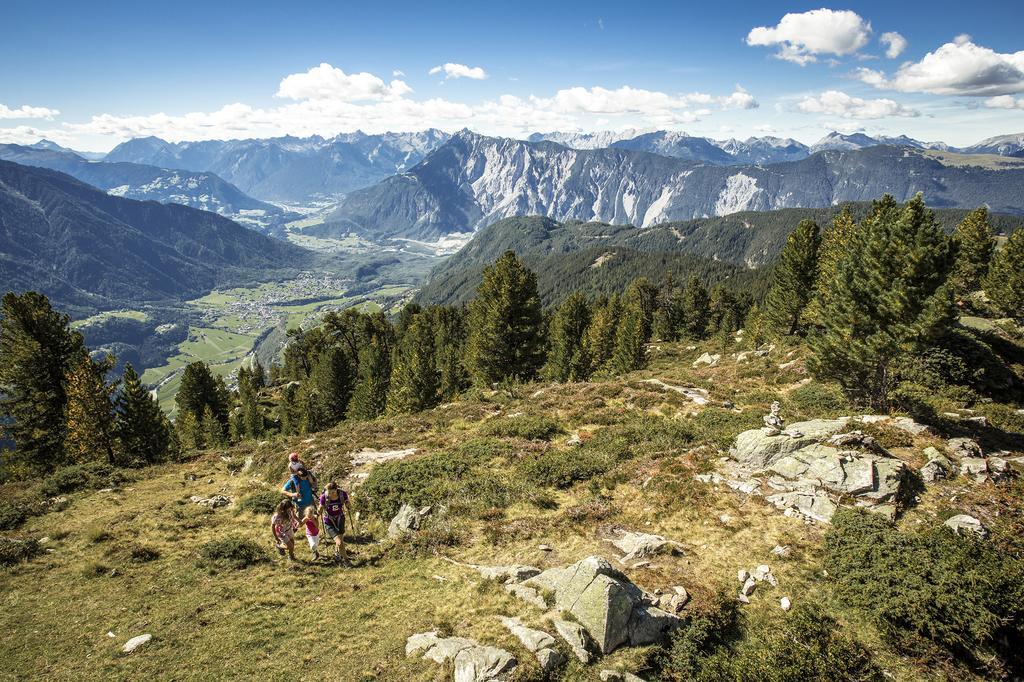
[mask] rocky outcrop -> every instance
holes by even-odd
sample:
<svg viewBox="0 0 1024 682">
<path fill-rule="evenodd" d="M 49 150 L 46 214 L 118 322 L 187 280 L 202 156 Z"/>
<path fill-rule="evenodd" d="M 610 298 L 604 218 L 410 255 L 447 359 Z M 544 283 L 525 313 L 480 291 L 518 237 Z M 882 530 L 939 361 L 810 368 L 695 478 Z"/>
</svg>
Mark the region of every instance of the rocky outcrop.
<svg viewBox="0 0 1024 682">
<path fill-rule="evenodd" d="M 555 637 L 546 632 L 524 626 L 518 618 L 499 617 L 502 623 L 520 642 L 526 649 L 535 655 L 542 670 L 546 674 L 550 674 L 565 663 L 565 657 L 557 650 Z"/>
<path fill-rule="evenodd" d="M 738 435 L 730 454 L 740 464 L 752 470 L 765 469 L 784 456 L 840 433 L 846 426 L 846 420 L 815 420 L 790 424 L 787 433 L 771 434 L 762 429 L 751 429 Z M 799 436 L 791 435 L 798 432 Z"/>
<path fill-rule="evenodd" d="M 204 498 L 200 496 L 194 496 L 190 497 L 190 501 L 195 504 L 202 506 L 206 506 L 214 509 L 230 505 L 231 503 L 231 498 L 218 494 L 208 498 Z"/>
<path fill-rule="evenodd" d="M 605 655 L 623 644 L 644 645 L 657 641 L 678 624 L 677 617 L 653 606 L 655 599 L 641 590 L 626 577 L 617 571 L 602 557 L 590 556 L 566 568 L 552 568 L 526 581 L 523 585 L 554 594 L 554 606 L 560 611 L 571 614 L 593 639 L 599 652 Z"/>
<path fill-rule="evenodd" d="M 592 642 L 587 632 L 580 624 L 562 619 L 554 619 L 552 623 L 558 633 L 566 643 L 573 654 L 579 661 L 588 665 L 594 658 L 592 651 Z"/>
<path fill-rule="evenodd" d="M 440 637 L 436 631 L 413 634 L 407 639 L 406 650 L 406 657 L 420 656 L 442 665 L 454 661 L 454 682 L 505 682 L 510 680 L 517 665 L 516 659 L 507 651 L 491 646 L 484 646 L 471 639 L 456 637 Z"/>
<path fill-rule="evenodd" d="M 663 553 L 682 553 L 682 546 L 677 542 L 669 540 L 659 535 L 640 533 L 629 531 L 620 531 L 620 535 L 610 542 L 625 555 L 619 561 L 625 563 L 639 559 L 651 557 Z"/>
<path fill-rule="evenodd" d="M 403 504 L 399 511 L 389 524 L 388 533 L 388 537 L 394 539 L 415 531 L 419 529 L 423 519 L 430 513 L 431 507 L 418 508 L 408 504 Z"/>
</svg>

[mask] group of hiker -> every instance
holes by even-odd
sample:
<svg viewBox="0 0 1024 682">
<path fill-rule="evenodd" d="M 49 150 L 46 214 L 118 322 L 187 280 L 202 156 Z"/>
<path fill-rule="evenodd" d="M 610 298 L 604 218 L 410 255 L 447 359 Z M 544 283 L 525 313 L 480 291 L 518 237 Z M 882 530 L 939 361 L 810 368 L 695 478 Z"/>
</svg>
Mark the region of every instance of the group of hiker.
<svg viewBox="0 0 1024 682">
<path fill-rule="evenodd" d="M 315 476 L 300 459 L 296 452 L 289 455 L 289 478 L 281 490 L 284 496 L 271 517 L 271 529 L 278 552 L 282 557 L 287 553 L 291 560 L 295 560 L 295 535 L 302 527 L 314 560 L 319 560 L 321 530 L 325 531 L 335 545 L 333 560 L 345 566 L 349 565 L 344 540 L 346 518 L 352 519 L 348 493 L 334 481 L 328 482 L 317 498 L 318 483 Z"/>
</svg>

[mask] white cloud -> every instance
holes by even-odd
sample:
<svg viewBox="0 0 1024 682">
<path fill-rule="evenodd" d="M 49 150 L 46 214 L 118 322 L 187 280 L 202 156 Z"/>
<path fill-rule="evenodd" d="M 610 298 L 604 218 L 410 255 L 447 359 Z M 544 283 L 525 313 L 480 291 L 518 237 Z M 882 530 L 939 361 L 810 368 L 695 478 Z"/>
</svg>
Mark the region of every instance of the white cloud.
<svg viewBox="0 0 1024 682">
<path fill-rule="evenodd" d="M 721 95 L 701 93 L 674 94 L 625 86 L 616 89 L 575 87 L 561 89 L 547 96 L 518 96 L 507 94 L 473 102 L 453 101 L 441 98 L 415 99 L 410 88 L 401 81 L 387 82 L 370 73 L 349 74 L 329 64 L 322 64 L 306 72 L 284 76 L 279 85 L 279 105 L 262 108 L 238 102 L 212 110 L 173 115 L 162 112 L 144 115 L 123 116 L 105 113 L 84 122 L 64 123 L 59 130 L 72 139 L 89 139 L 94 146 L 99 138 L 122 140 L 151 134 L 170 141 L 222 139 L 250 137 L 333 135 L 358 129 L 373 133 L 398 130 L 407 131 L 434 127 L 450 131 L 468 127 L 486 134 L 516 136 L 539 130 L 589 130 L 611 127 L 639 127 L 666 128 L 695 122 L 712 115 L 714 110 L 757 108 L 757 100 L 738 84 L 732 93 Z M 34 141 L 41 136 L 21 130 L 16 141 Z"/>
<path fill-rule="evenodd" d="M 0 104 L 0 119 L 36 119 L 51 120 L 55 117 L 60 114 L 59 110 L 52 109 L 44 107 L 36 107 L 24 105 L 16 109 L 12 109 L 3 104 Z"/>
<path fill-rule="evenodd" d="M 464 64 L 452 63 L 446 63 L 432 68 L 427 72 L 431 75 L 436 75 L 442 73 L 445 75 L 445 80 L 461 78 L 467 78 L 475 80 L 481 80 L 488 77 L 484 69 L 480 67 L 470 67 Z"/>
<path fill-rule="evenodd" d="M 292 74 L 284 78 L 281 82 L 276 96 L 296 100 L 308 100 L 331 99 L 343 101 L 357 101 L 380 100 L 398 97 L 411 93 L 412 89 L 404 82 L 399 80 L 392 80 L 390 84 L 384 82 L 381 78 L 366 72 L 347 74 L 341 69 L 326 63 L 322 63 L 304 73 Z"/>
<path fill-rule="evenodd" d="M 828 54 L 842 56 L 853 54 L 866 45 L 872 30 L 870 24 L 853 11 L 845 10 L 838 11 L 824 8 L 801 13 L 786 13 L 775 27 L 760 26 L 752 29 L 746 39 L 747 44 L 753 46 L 779 46 L 777 58 L 803 65 L 817 60 L 817 55 Z"/>
<path fill-rule="evenodd" d="M 804 113 L 819 113 L 851 119 L 876 119 L 896 116 L 903 117 L 915 117 L 920 115 L 918 111 L 906 107 L 890 99 L 864 99 L 851 96 L 841 91 L 829 90 L 815 97 L 806 97 L 797 104 L 797 108 Z"/>
<path fill-rule="evenodd" d="M 1015 99 L 1009 95 L 1000 95 L 988 99 L 984 101 L 985 107 L 997 109 L 1024 109 L 1024 98 Z"/>
<path fill-rule="evenodd" d="M 885 56 L 891 59 L 898 57 L 906 49 L 908 42 L 902 35 L 897 32 L 884 32 L 879 38 L 879 42 L 887 46 Z"/>
<path fill-rule="evenodd" d="M 74 136 L 67 131 L 59 129 L 42 129 L 31 126 L 22 125 L 11 128 L 0 128 L 0 144 L 31 144 L 45 138 L 63 145 L 71 145 L 74 141 Z"/>
<path fill-rule="evenodd" d="M 406 74 L 401 70 L 395 69 L 397 70 L 393 70 L 392 75 L 394 78 L 405 77 Z"/>
<path fill-rule="evenodd" d="M 968 35 L 960 35 L 950 42 L 927 54 L 919 62 L 908 62 L 902 65 L 890 79 L 884 72 L 865 68 L 858 69 L 854 74 L 862 81 L 879 88 L 908 92 L 920 92 L 943 95 L 994 96 L 1024 92 L 1024 51 L 1013 53 L 998 53 L 991 49 L 974 44 Z"/>
</svg>

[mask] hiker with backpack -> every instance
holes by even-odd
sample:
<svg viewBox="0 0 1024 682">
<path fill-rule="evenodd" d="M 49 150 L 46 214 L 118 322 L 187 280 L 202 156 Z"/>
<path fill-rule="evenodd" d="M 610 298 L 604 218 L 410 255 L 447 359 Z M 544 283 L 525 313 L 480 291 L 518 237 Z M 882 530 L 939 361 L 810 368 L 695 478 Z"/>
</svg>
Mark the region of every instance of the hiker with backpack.
<svg viewBox="0 0 1024 682">
<path fill-rule="evenodd" d="M 282 488 L 282 492 L 291 499 L 295 507 L 296 514 L 300 519 L 304 516 L 306 508 L 316 504 L 314 489 L 309 472 L 303 467 L 296 470 Z"/>
<path fill-rule="evenodd" d="M 311 485 L 314 491 L 319 488 L 317 478 L 301 459 L 298 453 L 294 451 L 289 454 L 288 476 L 290 477 L 296 474 L 301 470 L 305 470 Z"/>
<path fill-rule="evenodd" d="M 334 559 L 348 566 L 348 559 L 344 541 L 346 510 L 351 517 L 351 509 L 347 492 L 341 489 L 336 482 L 330 481 L 319 498 L 319 507 L 322 515 L 324 528 L 329 536 L 334 542 L 336 547 Z"/>
</svg>

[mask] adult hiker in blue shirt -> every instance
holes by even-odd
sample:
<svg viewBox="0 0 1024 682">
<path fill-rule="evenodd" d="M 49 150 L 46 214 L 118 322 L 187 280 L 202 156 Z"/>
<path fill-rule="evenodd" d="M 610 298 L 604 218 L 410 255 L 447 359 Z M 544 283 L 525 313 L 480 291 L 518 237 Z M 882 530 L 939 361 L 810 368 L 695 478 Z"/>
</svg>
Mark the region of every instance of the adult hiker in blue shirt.
<svg viewBox="0 0 1024 682">
<path fill-rule="evenodd" d="M 286 495 L 291 497 L 296 508 L 299 519 L 302 519 L 306 508 L 315 504 L 314 492 L 309 473 L 305 468 L 301 468 L 295 471 L 295 472 L 283 486 L 282 491 Z"/>
</svg>

